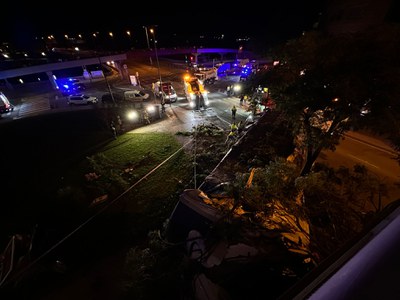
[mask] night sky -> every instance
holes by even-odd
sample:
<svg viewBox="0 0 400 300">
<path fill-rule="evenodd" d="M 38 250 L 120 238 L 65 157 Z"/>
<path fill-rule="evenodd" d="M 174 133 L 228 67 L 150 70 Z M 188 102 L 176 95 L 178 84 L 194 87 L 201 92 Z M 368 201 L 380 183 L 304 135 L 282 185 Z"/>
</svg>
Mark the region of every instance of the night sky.
<svg viewBox="0 0 400 300">
<path fill-rule="evenodd" d="M 0 41 L 10 41 L 21 44 L 36 36 L 72 34 L 83 34 L 97 31 L 104 32 L 111 31 L 116 32 L 130 30 L 132 35 L 144 40 L 145 36 L 143 26 L 157 25 L 158 33 L 166 38 L 174 35 L 192 37 L 203 35 L 209 35 L 244 36 L 262 38 L 272 41 L 279 41 L 294 37 L 303 31 L 311 28 L 318 18 L 318 14 L 322 9 L 324 0 L 288 0 L 266 1 L 261 6 L 259 1 L 244 1 L 237 4 L 223 1 L 206 2 L 202 1 L 188 2 L 187 6 L 166 2 L 157 6 L 157 2 L 130 2 L 129 7 L 123 1 L 109 2 L 106 6 L 95 1 L 93 4 L 74 1 L 56 2 L 52 5 L 32 1 L 27 3 L 7 0 L 8 4 L 2 2 L 1 34 Z M 139 9 L 139 5 L 146 7 Z"/>
</svg>

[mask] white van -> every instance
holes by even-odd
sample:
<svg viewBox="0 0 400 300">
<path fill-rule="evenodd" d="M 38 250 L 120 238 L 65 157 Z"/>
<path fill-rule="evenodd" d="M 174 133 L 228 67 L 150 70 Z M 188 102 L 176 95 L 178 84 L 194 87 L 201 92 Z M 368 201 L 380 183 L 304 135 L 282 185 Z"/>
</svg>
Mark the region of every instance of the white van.
<svg viewBox="0 0 400 300">
<path fill-rule="evenodd" d="M 141 102 L 145 101 L 149 99 L 149 94 L 141 90 L 130 90 L 124 92 L 124 100 L 128 101 L 137 102 Z"/>
<path fill-rule="evenodd" d="M 0 93 L 0 113 L 6 113 L 12 111 L 13 111 L 14 107 L 10 102 L 6 96 L 1 92 Z"/>
</svg>

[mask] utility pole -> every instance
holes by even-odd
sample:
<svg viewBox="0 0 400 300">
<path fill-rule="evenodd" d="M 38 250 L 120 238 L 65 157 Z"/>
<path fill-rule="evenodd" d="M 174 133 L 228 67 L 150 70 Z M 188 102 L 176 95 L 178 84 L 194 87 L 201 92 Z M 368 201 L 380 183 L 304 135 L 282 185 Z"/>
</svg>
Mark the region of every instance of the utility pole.
<svg viewBox="0 0 400 300">
<path fill-rule="evenodd" d="M 145 30 L 147 45 L 149 51 L 150 49 L 150 45 L 148 33 L 148 29 L 147 26 L 143 26 L 143 27 Z"/>
<path fill-rule="evenodd" d="M 97 40 L 97 34 L 93 34 L 93 38 L 95 51 L 97 58 L 98 58 L 100 70 L 102 71 L 102 65 L 101 56 L 99 55 L 98 48 L 98 44 L 96 38 Z M 107 77 L 105 73 L 103 73 L 107 87 L 111 97 L 114 104 L 115 105 L 116 103 L 109 83 Z"/>
<path fill-rule="evenodd" d="M 156 59 L 158 71 L 158 75 L 160 83 L 160 88 L 162 91 L 162 80 L 160 71 L 159 58 L 158 60 L 157 44 L 156 46 L 157 41 L 155 36 L 155 32 L 154 29 L 151 28 L 150 31 L 152 33 L 154 41 L 154 46 Z M 164 104 L 165 102 L 164 98 L 163 93 L 161 93 L 162 101 L 161 103 Z"/>
</svg>

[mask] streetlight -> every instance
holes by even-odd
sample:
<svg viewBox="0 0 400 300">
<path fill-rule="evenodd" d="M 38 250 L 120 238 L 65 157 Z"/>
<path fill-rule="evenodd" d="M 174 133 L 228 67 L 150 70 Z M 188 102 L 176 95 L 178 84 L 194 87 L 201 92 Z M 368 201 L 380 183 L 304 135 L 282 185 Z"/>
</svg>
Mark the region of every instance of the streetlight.
<svg viewBox="0 0 400 300">
<path fill-rule="evenodd" d="M 96 40 L 97 38 L 97 34 L 95 33 L 92 34 L 93 38 L 95 53 L 99 62 L 99 67 L 102 72 L 102 62 L 101 57 L 98 52 L 98 45 Z M 106 84 L 112 100 L 114 105 L 116 104 L 116 102 L 110 86 L 109 82 L 105 73 L 103 73 Z M 114 37 L 113 36 L 112 32 L 109 32 L 110 37 Z"/>
<path fill-rule="evenodd" d="M 157 48 L 156 44 L 157 42 L 155 36 L 155 32 L 153 28 L 151 28 L 150 31 L 153 36 L 154 44 L 155 53 L 157 65 L 158 71 L 158 75 L 160 83 L 160 88 L 162 92 L 162 80 L 161 77 L 159 61 L 158 56 Z M 161 94 L 162 100 L 161 104 L 164 105 L 164 98 L 162 93 Z"/>
<path fill-rule="evenodd" d="M 149 41 L 148 30 L 147 26 L 143 26 L 143 27 L 145 30 L 147 44 L 149 51 L 150 49 L 150 45 Z"/>
</svg>

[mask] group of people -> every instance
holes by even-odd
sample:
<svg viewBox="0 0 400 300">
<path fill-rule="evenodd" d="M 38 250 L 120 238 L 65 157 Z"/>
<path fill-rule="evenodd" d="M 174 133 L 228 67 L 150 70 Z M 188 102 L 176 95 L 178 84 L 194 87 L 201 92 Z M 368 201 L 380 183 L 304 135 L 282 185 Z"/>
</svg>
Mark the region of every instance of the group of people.
<svg viewBox="0 0 400 300">
<path fill-rule="evenodd" d="M 115 120 L 111 120 L 110 124 L 110 128 L 113 135 L 114 139 L 116 139 L 118 134 L 121 134 L 123 131 L 123 123 L 121 118 L 118 114 L 116 117 L 116 122 L 113 121 Z"/>
<path fill-rule="evenodd" d="M 230 131 L 228 135 L 225 144 L 230 145 L 236 141 L 237 139 L 241 134 L 244 129 L 244 123 L 240 120 L 237 124 L 236 121 L 236 115 L 237 109 L 236 105 L 232 105 L 231 111 L 232 123 L 230 127 Z M 240 98 L 240 105 L 243 106 L 244 96 L 243 96 L 241 97 Z"/>
</svg>

